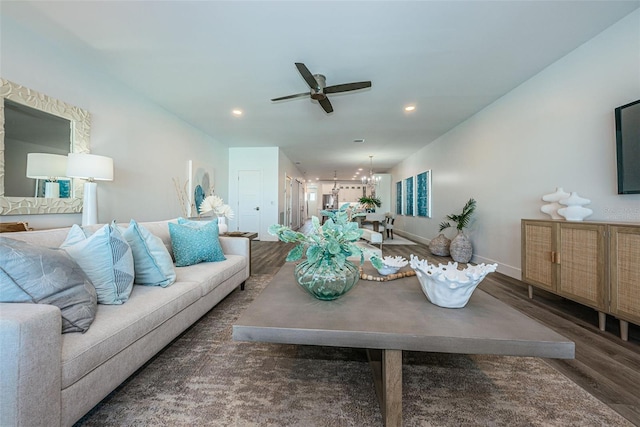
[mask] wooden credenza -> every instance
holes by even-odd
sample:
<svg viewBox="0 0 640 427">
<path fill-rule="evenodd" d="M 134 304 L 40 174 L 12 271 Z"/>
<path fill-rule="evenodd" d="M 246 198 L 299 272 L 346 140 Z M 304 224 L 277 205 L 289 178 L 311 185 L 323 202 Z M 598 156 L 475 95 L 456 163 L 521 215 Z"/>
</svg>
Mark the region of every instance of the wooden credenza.
<svg viewBox="0 0 640 427">
<path fill-rule="evenodd" d="M 522 243 L 522 280 L 529 285 L 529 297 L 533 299 L 533 287 L 537 287 L 593 308 L 598 312 L 600 330 L 605 330 L 606 315 L 611 314 L 620 320 L 621 339 L 628 340 L 628 322 L 640 325 L 640 224 L 593 222 L 573 222 L 561 220 L 533 220 L 523 219 L 521 223 Z"/>
</svg>

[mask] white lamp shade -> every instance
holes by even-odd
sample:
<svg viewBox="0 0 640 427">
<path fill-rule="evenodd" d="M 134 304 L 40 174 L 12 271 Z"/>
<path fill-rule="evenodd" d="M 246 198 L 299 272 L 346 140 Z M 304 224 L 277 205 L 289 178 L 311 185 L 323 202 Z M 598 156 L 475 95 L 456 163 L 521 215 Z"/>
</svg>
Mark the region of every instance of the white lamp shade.
<svg viewBox="0 0 640 427">
<path fill-rule="evenodd" d="M 66 174 L 67 168 L 67 156 L 45 153 L 27 153 L 27 160 L 26 177 L 34 179 L 55 179 L 67 176 Z"/>
<path fill-rule="evenodd" d="M 109 157 L 83 153 L 69 153 L 67 167 L 67 176 L 69 177 L 87 179 L 91 181 L 113 181 L 113 159 Z"/>
</svg>

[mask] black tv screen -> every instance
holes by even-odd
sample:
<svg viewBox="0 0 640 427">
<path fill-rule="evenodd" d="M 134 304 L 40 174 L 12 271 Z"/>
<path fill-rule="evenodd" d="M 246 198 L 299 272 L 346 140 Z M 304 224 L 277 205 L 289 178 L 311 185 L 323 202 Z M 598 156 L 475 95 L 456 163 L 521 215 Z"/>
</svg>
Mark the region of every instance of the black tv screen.
<svg viewBox="0 0 640 427">
<path fill-rule="evenodd" d="M 615 108 L 616 141 L 617 153 L 617 162 L 618 194 L 640 194 L 640 100 Z"/>
</svg>

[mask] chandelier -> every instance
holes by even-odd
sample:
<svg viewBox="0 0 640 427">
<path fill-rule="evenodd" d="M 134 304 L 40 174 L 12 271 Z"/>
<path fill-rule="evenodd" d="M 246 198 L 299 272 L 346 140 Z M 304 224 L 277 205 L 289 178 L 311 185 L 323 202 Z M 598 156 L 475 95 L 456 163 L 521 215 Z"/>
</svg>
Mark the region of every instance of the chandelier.
<svg viewBox="0 0 640 427">
<path fill-rule="evenodd" d="M 370 154 L 370 165 L 369 176 L 362 176 L 362 182 L 369 190 L 371 197 L 375 197 L 375 192 L 377 184 L 381 181 L 379 176 L 375 176 L 373 171 L 372 160 L 373 156 Z"/>
</svg>

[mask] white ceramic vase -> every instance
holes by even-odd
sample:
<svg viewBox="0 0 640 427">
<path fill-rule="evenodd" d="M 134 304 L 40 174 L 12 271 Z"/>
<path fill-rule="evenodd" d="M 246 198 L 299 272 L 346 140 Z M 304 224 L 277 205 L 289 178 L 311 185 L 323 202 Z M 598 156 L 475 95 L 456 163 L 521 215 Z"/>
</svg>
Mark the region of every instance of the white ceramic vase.
<svg viewBox="0 0 640 427">
<path fill-rule="evenodd" d="M 579 196 L 576 192 L 572 192 L 570 196 L 560 201 L 560 204 L 567 206 L 558 209 L 558 214 L 565 218 L 568 221 L 582 221 L 593 213 L 591 209 L 583 207 L 591 202 L 590 200 Z"/>
<path fill-rule="evenodd" d="M 468 302 L 473 292 L 486 275 L 491 272 L 495 272 L 497 268 L 497 264 L 488 265 L 482 264 L 474 266 L 469 266 L 463 270 L 458 270 L 458 263 L 448 263 L 446 266 L 441 264 L 437 266 L 430 264 L 425 260 L 420 260 L 412 254 L 410 257 L 410 266 L 415 270 L 422 289 L 425 295 L 430 302 L 438 306 L 446 308 L 460 308 L 465 306 Z"/>
<path fill-rule="evenodd" d="M 226 217 L 222 216 L 221 216 L 217 218 L 218 224 L 219 233 L 220 235 L 224 234 L 228 231 L 228 227 L 226 223 Z"/>
<path fill-rule="evenodd" d="M 548 215 L 553 219 L 563 219 L 563 217 L 558 214 L 558 210 L 563 207 L 558 201 L 568 198 L 570 194 L 564 191 L 562 187 L 557 187 L 554 193 L 547 194 L 542 196 L 542 200 L 549 203 L 542 206 L 541 209 L 542 212 Z"/>
</svg>

